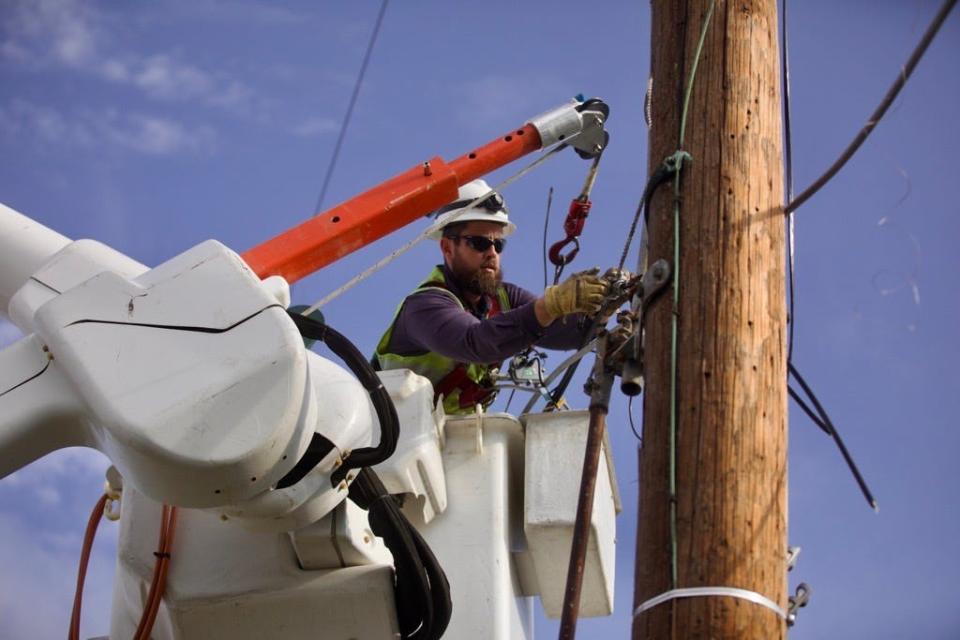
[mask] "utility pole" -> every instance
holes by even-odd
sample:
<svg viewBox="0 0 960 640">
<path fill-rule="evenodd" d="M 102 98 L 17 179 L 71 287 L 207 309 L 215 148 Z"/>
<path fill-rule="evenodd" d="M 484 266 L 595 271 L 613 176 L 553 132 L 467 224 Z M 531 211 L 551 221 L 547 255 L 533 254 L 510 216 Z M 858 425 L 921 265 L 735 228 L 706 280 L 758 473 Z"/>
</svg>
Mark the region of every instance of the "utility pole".
<svg viewBox="0 0 960 640">
<path fill-rule="evenodd" d="M 693 158 L 682 167 L 679 195 L 679 288 L 675 314 L 672 290 L 667 290 L 645 310 L 645 392 L 634 607 L 675 589 L 722 587 L 740 589 L 739 596 L 757 595 L 786 610 L 787 441 L 783 194 L 777 13 L 775 0 L 715 0 L 692 87 L 682 147 Z M 652 123 L 649 162 L 652 172 L 678 149 L 684 98 L 711 0 L 652 0 Z M 686 592 L 647 607 L 634 618 L 633 639 L 774 639 L 786 636 L 786 623 L 775 610 L 744 597 Z M 673 181 L 658 188 L 651 204 L 649 262 L 666 258 L 675 274 Z M 677 343 L 674 368 L 671 341 L 675 315 Z"/>
</svg>

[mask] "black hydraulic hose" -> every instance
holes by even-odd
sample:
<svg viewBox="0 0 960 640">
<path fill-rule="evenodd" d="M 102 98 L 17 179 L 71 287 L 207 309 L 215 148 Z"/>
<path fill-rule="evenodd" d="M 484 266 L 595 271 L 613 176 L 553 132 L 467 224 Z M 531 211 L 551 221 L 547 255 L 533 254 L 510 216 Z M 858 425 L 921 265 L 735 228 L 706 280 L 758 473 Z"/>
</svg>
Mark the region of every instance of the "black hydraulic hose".
<svg viewBox="0 0 960 640">
<path fill-rule="evenodd" d="M 369 467 L 361 470 L 350 488 L 350 498 L 360 507 L 368 510 L 371 530 L 382 538 L 393 555 L 396 574 L 394 590 L 402 637 L 417 640 L 436 640 L 442 637 L 448 625 L 452 612 L 449 583 L 436 558 L 420 534 L 408 521 L 375 473 Z"/>
<path fill-rule="evenodd" d="M 347 366 L 368 392 L 377 415 L 381 433 L 379 444 L 375 447 L 367 447 L 354 450 L 349 457 L 337 471 L 337 477 L 344 477 L 349 470 L 378 464 L 389 458 L 395 451 L 399 434 L 399 420 L 393 402 L 370 363 L 357 348 L 344 336 L 327 325 L 302 315 L 288 312 L 303 337 L 324 342 Z"/>
</svg>

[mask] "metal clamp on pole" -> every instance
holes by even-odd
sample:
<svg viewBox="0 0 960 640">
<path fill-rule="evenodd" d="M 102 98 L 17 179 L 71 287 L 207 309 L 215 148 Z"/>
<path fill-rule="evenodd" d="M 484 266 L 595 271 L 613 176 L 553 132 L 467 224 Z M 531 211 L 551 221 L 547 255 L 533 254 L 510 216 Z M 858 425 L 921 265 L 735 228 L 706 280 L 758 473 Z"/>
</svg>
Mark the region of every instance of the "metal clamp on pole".
<svg viewBox="0 0 960 640">
<path fill-rule="evenodd" d="M 805 607 L 809 603 L 812 590 L 806 583 L 802 582 L 796 588 L 794 595 L 789 597 L 789 602 L 786 620 L 788 626 L 791 627 L 795 624 L 799 609 Z"/>
</svg>

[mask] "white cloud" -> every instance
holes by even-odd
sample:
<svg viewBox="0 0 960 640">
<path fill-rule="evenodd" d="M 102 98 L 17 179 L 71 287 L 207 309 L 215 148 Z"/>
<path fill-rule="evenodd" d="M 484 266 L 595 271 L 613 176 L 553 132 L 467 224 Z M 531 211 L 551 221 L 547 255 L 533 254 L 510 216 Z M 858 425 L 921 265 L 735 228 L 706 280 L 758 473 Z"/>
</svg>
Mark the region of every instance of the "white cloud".
<svg viewBox="0 0 960 640">
<path fill-rule="evenodd" d="M 209 96 L 213 88 L 213 82 L 208 74 L 193 66 L 176 61 L 169 56 L 160 54 L 149 57 L 141 61 L 140 68 L 132 77 L 132 82 L 149 94 L 156 97 L 167 99 L 187 99 L 191 98 Z"/>
<path fill-rule="evenodd" d="M 34 493 L 39 501 L 46 506 L 54 506 L 60 503 L 61 498 L 60 493 L 57 489 L 51 486 L 43 486 L 36 488 Z"/>
<path fill-rule="evenodd" d="M 291 129 L 292 133 L 298 136 L 305 137 L 311 137 L 333 132 L 338 130 L 339 126 L 338 122 L 332 118 L 324 117 L 313 117 L 305 120 Z"/>
<path fill-rule="evenodd" d="M 43 534 L 36 524 L 29 523 L 14 514 L 0 512 L 0 564 L 7 579 L 0 580 L 0 638 L 63 638 L 68 626 L 79 552 L 79 535 L 58 534 L 59 542 Z M 89 567 L 81 620 L 81 638 L 104 635 L 108 632 L 114 547 L 105 534 L 116 527 L 102 522 Z M 82 532 L 83 522 L 72 522 L 70 527 Z"/>
<path fill-rule="evenodd" d="M 122 115 L 108 114 L 100 124 L 100 130 L 105 138 L 122 147 L 150 155 L 165 155 L 183 152 L 203 152 L 211 149 L 215 138 L 213 130 L 207 127 L 189 128 L 174 120 L 142 115 Z"/>
<path fill-rule="evenodd" d="M 248 113 L 253 106 L 254 94 L 250 88 L 225 74 L 212 72 L 182 60 L 178 54 L 163 52 L 145 55 L 129 50 L 118 50 L 113 43 L 106 19 L 94 10 L 93 5 L 72 0 L 50 0 L 30 1 L 20 0 L 0 13 L 0 18 L 5 36 L 0 45 L 0 56 L 7 60 L 35 70 L 66 69 L 90 75 L 106 82 L 138 89 L 150 98 L 161 100 L 193 100 L 212 107 L 227 109 L 240 114 Z"/>
<path fill-rule="evenodd" d="M 490 74 L 462 84 L 454 89 L 457 102 L 457 118 L 470 125 L 485 129 L 503 122 L 510 117 L 523 118 L 551 106 L 557 106 L 573 96 L 564 93 L 564 84 L 544 75 L 537 76 L 532 80 L 509 76 Z"/>
<path fill-rule="evenodd" d="M 214 129 L 204 126 L 190 126 L 173 119 L 138 113 L 122 113 L 112 109 L 65 114 L 52 108 L 17 99 L 0 106 L 0 135 L 30 139 L 62 148 L 93 149 L 108 144 L 120 149 L 151 155 L 170 155 L 178 153 L 208 153 L 214 148 L 216 138 Z"/>
</svg>

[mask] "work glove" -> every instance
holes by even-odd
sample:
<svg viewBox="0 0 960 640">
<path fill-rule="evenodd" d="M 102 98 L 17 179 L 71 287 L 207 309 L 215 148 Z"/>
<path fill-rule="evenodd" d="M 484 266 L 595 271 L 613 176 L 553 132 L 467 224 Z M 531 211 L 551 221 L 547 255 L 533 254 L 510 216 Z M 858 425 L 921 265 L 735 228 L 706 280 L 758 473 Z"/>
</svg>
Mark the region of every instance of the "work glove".
<svg viewBox="0 0 960 640">
<path fill-rule="evenodd" d="M 586 271 L 575 273 L 559 285 L 547 287 L 543 296 L 548 313 L 555 317 L 564 316 L 579 313 L 590 315 L 596 314 L 600 310 L 610 283 L 598 277 L 599 269 L 594 268 Z"/>
</svg>

